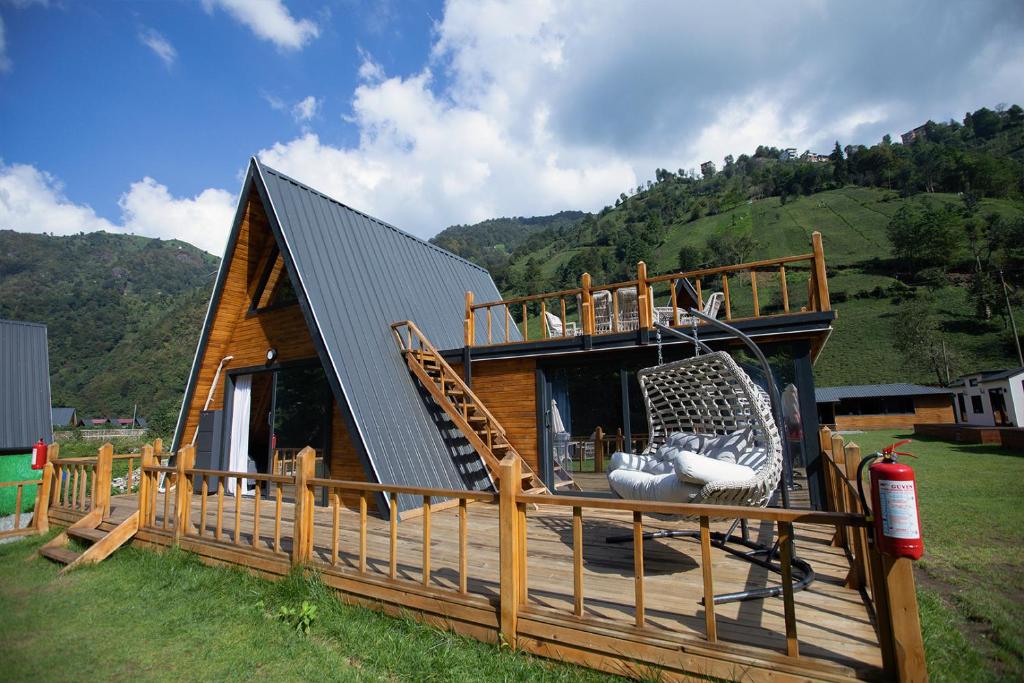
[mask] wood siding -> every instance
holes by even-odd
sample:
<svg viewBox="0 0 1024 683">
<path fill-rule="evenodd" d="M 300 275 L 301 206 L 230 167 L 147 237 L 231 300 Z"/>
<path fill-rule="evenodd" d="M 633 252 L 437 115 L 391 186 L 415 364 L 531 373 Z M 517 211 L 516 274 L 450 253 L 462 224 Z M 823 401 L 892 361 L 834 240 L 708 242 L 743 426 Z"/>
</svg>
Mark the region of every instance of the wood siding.
<svg viewBox="0 0 1024 683">
<path fill-rule="evenodd" d="M 867 430 L 912 428 L 914 424 L 923 423 L 932 423 L 937 424 L 955 422 L 950 397 L 942 395 L 915 396 L 914 401 L 915 413 L 877 415 L 836 415 L 836 430 Z"/>
<path fill-rule="evenodd" d="M 317 359 L 314 343 L 300 307 L 295 305 L 250 314 L 251 304 L 268 259 L 277 255 L 272 234 L 261 203 L 253 194 L 247 202 L 237 243 L 231 255 L 222 295 L 213 316 L 208 342 L 203 352 L 195 389 L 189 405 L 181 443 L 189 442 L 198 424 L 199 413 L 203 407 L 218 365 L 223 357 L 231 355 L 233 359 L 226 365 L 213 396 L 210 409 L 223 410 L 227 372 L 235 368 L 258 367 L 265 365 L 267 349 L 274 348 L 278 351 L 277 363 Z M 333 402 L 330 464 L 331 476 L 337 479 L 366 481 L 366 474 L 347 431 L 346 424 L 338 403 Z M 276 283 L 277 276 L 273 273 L 271 286 Z"/>
<path fill-rule="evenodd" d="M 538 455 L 537 403 L 535 370 L 537 365 L 533 358 L 521 359 L 474 362 L 472 374 L 472 390 L 506 430 L 510 442 L 532 469 L 539 472 Z M 453 365 L 458 371 L 462 368 Z"/>
</svg>

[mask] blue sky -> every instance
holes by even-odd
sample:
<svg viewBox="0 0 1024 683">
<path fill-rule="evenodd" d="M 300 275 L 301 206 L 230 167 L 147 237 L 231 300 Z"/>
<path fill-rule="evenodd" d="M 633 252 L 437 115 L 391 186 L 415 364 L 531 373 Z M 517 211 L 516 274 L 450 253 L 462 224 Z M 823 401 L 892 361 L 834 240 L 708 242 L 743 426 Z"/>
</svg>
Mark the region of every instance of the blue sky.
<svg viewBox="0 0 1024 683">
<path fill-rule="evenodd" d="M 654 168 L 685 169 L 765 144 L 827 152 L 834 141 L 868 144 L 931 119 L 960 118 L 968 109 L 1024 100 L 1024 7 L 1020 2 L 932 3 L 923 1 L 840 3 L 800 0 L 781 2 L 684 3 L 447 1 L 168 0 L 159 2 L 87 2 L 83 0 L 0 0 L 0 228 L 66 234 L 88 229 L 182 238 L 218 254 L 222 248 L 245 163 L 251 154 L 341 200 L 425 237 L 449 225 L 503 215 L 536 215 L 568 209 L 596 210 L 654 174 Z"/>
</svg>

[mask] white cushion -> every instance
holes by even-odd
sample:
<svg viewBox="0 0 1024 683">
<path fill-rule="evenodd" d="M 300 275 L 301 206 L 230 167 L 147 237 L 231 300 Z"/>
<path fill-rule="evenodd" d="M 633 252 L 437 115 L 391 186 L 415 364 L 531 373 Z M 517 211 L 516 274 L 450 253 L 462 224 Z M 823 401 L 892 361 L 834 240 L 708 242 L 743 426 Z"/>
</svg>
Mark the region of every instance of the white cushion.
<svg viewBox="0 0 1024 683">
<path fill-rule="evenodd" d="M 701 434 L 686 432 L 676 432 L 670 435 L 663 446 L 658 449 L 659 456 L 663 459 L 671 458 L 675 453 L 672 451 L 688 451 L 702 454 L 706 456 L 720 461 L 732 463 L 743 462 L 744 454 L 753 447 L 753 433 L 751 427 L 721 435 Z"/>
<path fill-rule="evenodd" d="M 701 485 L 720 481 L 741 482 L 753 479 L 756 475 L 755 471 L 749 467 L 719 460 L 700 454 L 682 450 L 672 461 L 676 475 L 684 482 Z"/>
<path fill-rule="evenodd" d="M 609 486 L 613 492 L 624 499 L 659 502 L 691 503 L 698 498 L 702 487 L 679 479 L 674 472 L 655 474 L 622 468 L 608 473 Z"/>
</svg>

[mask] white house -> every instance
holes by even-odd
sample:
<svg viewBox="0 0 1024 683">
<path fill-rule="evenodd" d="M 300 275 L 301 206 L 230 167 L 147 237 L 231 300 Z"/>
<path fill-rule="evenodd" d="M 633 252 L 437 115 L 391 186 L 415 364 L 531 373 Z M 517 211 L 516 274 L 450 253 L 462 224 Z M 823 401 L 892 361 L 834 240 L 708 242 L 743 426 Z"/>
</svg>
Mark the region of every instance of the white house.
<svg viewBox="0 0 1024 683">
<path fill-rule="evenodd" d="M 950 387 L 956 394 L 956 418 L 958 423 L 979 426 L 1007 426 L 1020 427 L 1024 426 L 1024 367 L 1005 370 L 980 372 L 963 376 Z"/>
</svg>

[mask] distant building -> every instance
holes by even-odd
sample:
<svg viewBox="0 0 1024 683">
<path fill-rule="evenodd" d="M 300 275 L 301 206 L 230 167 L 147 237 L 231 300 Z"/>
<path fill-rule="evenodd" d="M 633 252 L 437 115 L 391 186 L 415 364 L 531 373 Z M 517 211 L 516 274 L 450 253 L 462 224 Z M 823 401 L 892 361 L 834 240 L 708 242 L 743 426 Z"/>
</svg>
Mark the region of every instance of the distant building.
<svg viewBox="0 0 1024 683">
<path fill-rule="evenodd" d="M 146 420 L 140 417 L 133 418 L 115 418 L 110 421 L 119 428 L 131 429 L 130 428 L 146 428 Z"/>
<path fill-rule="evenodd" d="M 71 429 L 81 426 L 81 423 L 78 418 L 77 412 L 74 408 L 66 407 L 51 407 L 51 423 L 54 428 Z"/>
<path fill-rule="evenodd" d="M 952 404 L 952 389 L 931 387 L 912 384 L 875 384 L 816 388 L 815 396 L 820 424 L 843 430 L 910 428 L 917 423 L 952 423 L 954 419 Z"/>
<path fill-rule="evenodd" d="M 803 153 L 800 158 L 802 161 L 812 163 L 824 163 L 830 160 L 829 156 L 812 152 L 808 150 Z"/>
<path fill-rule="evenodd" d="M 111 424 L 111 420 L 109 418 L 102 417 L 98 418 L 92 418 L 84 420 L 84 426 L 88 427 L 97 428 L 107 427 Z"/>
<path fill-rule="evenodd" d="M 716 168 L 714 162 L 709 160 L 701 164 L 700 167 L 701 174 L 705 177 L 713 176 L 716 172 Z"/>
<path fill-rule="evenodd" d="M 51 406 L 47 332 L 46 325 L 27 322 L 0 320 L 0 419 L 0 454 L 21 454 L 31 452 L 33 445 L 41 438 L 47 443 L 52 442 Z"/>
<path fill-rule="evenodd" d="M 795 160 L 797 157 L 797 148 L 785 148 L 780 152 L 779 159 L 783 161 Z"/>
<path fill-rule="evenodd" d="M 978 426 L 1003 426 L 1024 427 L 1024 367 L 1003 370 L 985 371 L 963 376 L 951 385 L 951 389 L 956 393 L 957 423 Z"/>
<path fill-rule="evenodd" d="M 923 139 L 926 134 L 926 124 L 923 124 L 901 135 L 901 140 L 904 145 L 907 145 L 918 139 Z"/>
</svg>

